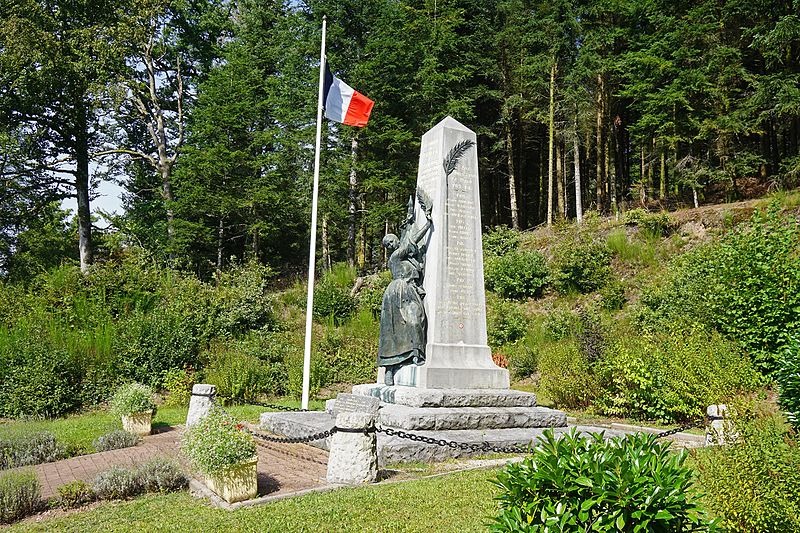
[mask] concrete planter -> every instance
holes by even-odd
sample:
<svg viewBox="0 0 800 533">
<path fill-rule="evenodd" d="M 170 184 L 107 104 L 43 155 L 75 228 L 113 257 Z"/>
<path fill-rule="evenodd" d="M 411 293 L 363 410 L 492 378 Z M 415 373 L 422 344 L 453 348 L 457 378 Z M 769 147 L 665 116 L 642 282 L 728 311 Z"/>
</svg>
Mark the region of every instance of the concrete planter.
<svg viewBox="0 0 800 533">
<path fill-rule="evenodd" d="M 257 496 L 257 465 L 258 457 L 256 456 L 249 460 L 214 474 L 205 477 L 205 482 L 208 488 L 229 503 L 233 503 L 252 499 Z"/>
<path fill-rule="evenodd" d="M 121 416 L 123 428 L 126 431 L 142 436 L 146 436 L 151 434 L 152 426 L 151 427 L 153 412 L 153 410 L 143 412 L 130 414 Z"/>
</svg>

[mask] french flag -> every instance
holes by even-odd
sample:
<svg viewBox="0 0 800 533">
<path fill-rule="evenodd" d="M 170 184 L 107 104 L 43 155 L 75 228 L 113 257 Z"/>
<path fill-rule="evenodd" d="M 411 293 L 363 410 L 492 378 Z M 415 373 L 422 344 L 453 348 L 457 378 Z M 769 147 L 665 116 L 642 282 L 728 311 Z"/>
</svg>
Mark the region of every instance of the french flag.
<svg viewBox="0 0 800 533">
<path fill-rule="evenodd" d="M 367 125 L 374 102 L 348 85 L 338 78 L 332 75 L 325 60 L 325 73 L 323 98 L 324 102 L 325 115 L 328 119 L 351 126 L 363 127 Z"/>
</svg>

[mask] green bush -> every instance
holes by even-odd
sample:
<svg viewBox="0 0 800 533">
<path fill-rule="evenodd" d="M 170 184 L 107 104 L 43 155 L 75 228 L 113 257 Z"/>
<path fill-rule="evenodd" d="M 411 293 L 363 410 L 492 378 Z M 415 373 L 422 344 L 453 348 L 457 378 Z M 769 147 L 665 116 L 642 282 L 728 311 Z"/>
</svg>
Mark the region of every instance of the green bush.
<svg viewBox="0 0 800 533">
<path fill-rule="evenodd" d="M 502 256 L 487 258 L 485 269 L 485 278 L 486 288 L 495 292 L 503 298 L 517 299 L 540 296 L 549 279 L 549 273 L 544 256 L 536 251 L 522 251 L 520 252 L 510 252 Z"/>
<path fill-rule="evenodd" d="M 122 430 L 116 430 L 99 437 L 93 441 L 93 447 L 97 452 L 101 452 L 130 447 L 138 445 L 139 437 L 135 434 Z"/>
<path fill-rule="evenodd" d="M 366 338 L 329 328 L 317 346 L 317 351 L 324 361 L 329 370 L 326 381 L 332 383 L 362 383 L 374 380 L 377 369 L 376 365 L 378 342 L 378 335 Z"/>
<path fill-rule="evenodd" d="M 350 289 L 338 286 L 331 282 L 324 281 L 315 288 L 314 297 L 314 315 L 317 319 L 322 320 L 332 318 L 335 324 L 340 324 L 344 322 L 353 315 L 356 309 L 356 305 L 355 298 L 350 294 Z"/>
<path fill-rule="evenodd" d="M 779 396 L 778 400 L 781 407 L 786 410 L 790 419 L 796 426 L 800 426 L 800 337 L 795 337 L 790 344 L 785 347 L 781 356 L 778 360 L 777 369 L 775 373 L 775 379 L 778 385 Z"/>
<path fill-rule="evenodd" d="M 191 391 L 196 378 L 194 370 L 190 368 L 183 369 L 177 368 L 173 368 L 167 370 L 162 373 L 162 387 L 168 393 L 164 402 L 166 406 L 187 406 L 191 398 Z"/>
<path fill-rule="evenodd" d="M 558 407 L 571 408 L 587 407 L 595 399 L 599 392 L 599 386 L 591 364 L 587 357 L 579 350 L 574 341 L 565 340 L 558 343 L 545 345 L 539 352 L 538 363 L 538 369 L 540 373 L 540 390 L 543 395 L 552 400 Z"/>
<path fill-rule="evenodd" d="M 601 305 L 605 310 L 612 311 L 616 311 L 622 309 L 626 300 L 625 291 L 625 287 L 623 283 L 617 279 L 613 279 L 600 289 Z"/>
<path fill-rule="evenodd" d="M 669 452 L 669 443 L 658 442 L 653 435 L 635 434 L 607 439 L 601 434 L 582 436 L 574 429 L 565 435 L 557 437 L 552 430 L 546 430 L 532 454 L 521 462 L 509 464 L 493 482 L 501 491 L 497 498 L 500 509 L 490 528 L 498 532 L 568 532 L 583 531 L 616 532 L 655 531 L 674 532 L 715 530 L 717 525 L 706 517 L 692 486 L 692 472 L 685 466 L 686 452 L 676 453 Z"/>
<path fill-rule="evenodd" d="M 561 293 L 587 293 L 597 290 L 605 284 L 610 275 L 610 268 L 611 252 L 605 244 L 577 240 L 560 245 L 555 252 L 553 280 Z"/>
<path fill-rule="evenodd" d="M 153 400 L 154 393 L 150 387 L 139 383 L 129 383 L 120 386 L 115 392 L 109 403 L 111 412 L 118 416 L 127 416 L 132 414 L 146 412 L 155 410 L 156 406 Z"/>
<path fill-rule="evenodd" d="M 644 335 L 623 329 L 615 332 L 595 370 L 602 387 L 602 393 L 595 403 L 596 410 L 606 415 L 669 422 L 693 420 L 702 417 L 708 405 L 720 403 L 741 392 L 753 390 L 761 384 L 761 378 L 738 346 L 724 339 L 717 333 L 698 328 L 683 330 L 679 327 L 658 334 Z"/>
<path fill-rule="evenodd" d="M 644 233 L 654 236 L 662 237 L 668 235 L 672 227 L 672 223 L 669 216 L 666 212 L 654 213 L 650 213 L 643 209 L 632 209 L 625 213 L 624 220 L 625 224 L 639 227 Z"/>
<path fill-rule="evenodd" d="M 75 481 L 62 485 L 58 487 L 58 498 L 55 504 L 64 509 L 70 509 L 82 506 L 95 500 L 97 496 L 91 486 L 87 482 L 80 480 Z"/>
<path fill-rule="evenodd" d="M 4 439 L 0 438 L 0 470 L 8 469 L 23 466 L 28 466 L 60 460 L 66 457 L 66 448 L 56 440 L 55 436 L 49 432 L 38 432 L 30 434 L 26 434 Z"/>
<path fill-rule="evenodd" d="M 257 401 L 261 395 L 270 394 L 278 395 L 284 392 L 284 383 L 286 379 L 286 368 L 283 361 L 270 361 L 267 347 L 263 349 L 247 340 L 243 340 L 225 345 L 216 342 L 207 352 L 208 364 L 203 372 L 204 382 L 216 384 L 218 397 L 224 401 L 238 401 L 242 402 Z M 268 360 L 262 360 L 259 355 L 264 356 Z"/>
<path fill-rule="evenodd" d="M 137 314 L 124 321 L 120 326 L 121 334 L 115 339 L 114 347 L 120 361 L 121 372 L 124 377 L 154 386 L 159 386 L 163 373 L 173 368 L 199 367 L 198 355 L 200 343 L 195 333 L 191 318 L 180 314 L 179 310 L 171 309 L 160 309 L 148 314 Z"/>
<path fill-rule="evenodd" d="M 215 298 L 218 303 L 218 311 L 217 320 L 224 335 L 234 336 L 248 331 L 272 326 L 275 322 L 274 314 L 272 308 L 272 302 L 267 293 L 267 282 L 275 273 L 268 267 L 251 260 L 246 266 L 234 266 L 229 272 L 222 274 L 218 277 L 219 284 L 216 290 Z"/>
<path fill-rule="evenodd" d="M 573 336 L 579 331 L 580 327 L 579 317 L 574 313 L 566 309 L 558 308 L 546 314 L 544 318 L 543 327 L 546 334 L 549 339 L 556 341 Z"/>
<path fill-rule="evenodd" d="M 156 492 L 161 493 L 172 492 L 184 489 L 188 484 L 188 478 L 176 461 L 162 458 L 156 458 L 136 468 L 136 472 L 141 480 L 143 488 L 146 492 Z"/>
<path fill-rule="evenodd" d="M 662 286 L 642 292 L 639 320 L 642 326 L 658 331 L 663 324 L 683 320 L 702 323 L 742 343 L 762 371 L 771 372 L 776 368 L 775 358 L 790 342 L 792 333 L 800 331 L 800 262 L 800 223 L 791 217 L 782 215 L 774 205 L 766 212 L 756 212 L 749 223 L 726 235 L 719 242 L 706 245 L 683 255 L 670 266 L 671 274 Z"/>
<path fill-rule="evenodd" d="M 5 346 L 0 346 L 0 360 L 4 360 L 0 369 L 0 416 L 12 418 L 26 417 L 56 417 L 66 414 L 79 406 L 81 374 L 80 370 L 67 352 L 52 345 L 48 338 L 35 331 L 26 331 L 24 336 L 29 338 L 16 337 Z"/>
<path fill-rule="evenodd" d="M 521 236 L 519 231 L 510 228 L 506 226 L 495 226 L 482 236 L 483 251 L 486 256 L 492 256 L 497 257 L 506 255 L 517 250 L 521 241 Z"/>
<path fill-rule="evenodd" d="M 5 473 L 0 476 L 0 523 L 9 523 L 36 512 L 41 504 L 41 492 L 40 485 L 35 473 L 29 470 L 24 470 Z"/>
<path fill-rule="evenodd" d="M 494 347 L 498 347 L 518 340 L 524 337 L 527 331 L 529 324 L 528 320 L 523 311 L 520 307 L 512 302 L 501 299 L 496 299 L 489 307 L 487 315 L 487 329 L 489 344 Z"/>
<path fill-rule="evenodd" d="M 181 449 L 196 470 L 205 475 L 213 475 L 252 458 L 256 453 L 256 445 L 251 435 L 245 431 L 242 425 L 220 409 L 212 408 L 208 415 L 203 418 L 184 432 Z"/>
<path fill-rule="evenodd" d="M 94 491 L 99 499 L 111 500 L 118 499 L 127 499 L 142 493 L 144 489 L 142 481 L 135 471 L 130 469 L 114 466 L 110 470 L 101 473 L 96 476 L 92 485 Z"/>
<path fill-rule="evenodd" d="M 695 452 L 695 468 L 698 473 L 698 485 L 705 495 L 704 500 L 709 509 L 723 519 L 722 525 L 730 532 L 789 533 L 800 533 L 800 445 L 797 434 L 788 427 L 781 417 L 775 414 L 762 413 L 757 416 L 741 416 L 734 413 L 733 422 L 739 437 L 736 443 L 702 449 Z"/>
</svg>

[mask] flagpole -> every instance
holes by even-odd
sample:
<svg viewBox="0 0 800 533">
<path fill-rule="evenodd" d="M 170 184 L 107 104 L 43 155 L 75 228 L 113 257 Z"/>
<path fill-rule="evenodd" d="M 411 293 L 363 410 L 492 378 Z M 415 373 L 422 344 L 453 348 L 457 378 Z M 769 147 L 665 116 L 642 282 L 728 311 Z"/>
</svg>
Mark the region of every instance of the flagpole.
<svg viewBox="0 0 800 533">
<path fill-rule="evenodd" d="M 305 341 L 303 367 L 302 392 L 301 409 L 308 409 L 310 381 L 311 345 L 314 283 L 315 277 L 315 256 L 317 225 L 317 218 L 320 158 L 323 102 L 326 35 L 327 18 L 323 15 L 318 97 L 315 154 L 313 181 L 312 206 L 312 214 L 310 236 L 308 277 Z"/>
</svg>

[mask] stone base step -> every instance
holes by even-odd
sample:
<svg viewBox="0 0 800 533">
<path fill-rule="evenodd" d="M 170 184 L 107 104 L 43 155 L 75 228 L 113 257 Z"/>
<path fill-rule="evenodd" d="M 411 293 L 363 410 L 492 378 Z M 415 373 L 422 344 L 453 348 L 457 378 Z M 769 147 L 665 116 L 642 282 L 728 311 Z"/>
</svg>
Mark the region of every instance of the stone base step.
<svg viewBox="0 0 800 533">
<path fill-rule="evenodd" d="M 566 427 L 566 416 L 564 412 L 542 407 L 484 407 L 436 408 L 410 407 L 402 405 L 384 404 L 379 411 L 379 423 L 383 426 L 411 430 L 464 430 L 520 428 Z"/>
<path fill-rule="evenodd" d="M 377 397 L 384 403 L 404 405 L 411 407 L 536 407 L 536 394 L 508 389 L 427 389 L 404 386 L 389 386 L 374 383 L 353 386 L 352 394 Z"/>
<path fill-rule="evenodd" d="M 482 451 L 474 451 L 428 444 L 378 432 L 377 439 L 379 466 L 395 463 L 418 461 L 428 462 L 488 454 Z M 437 439 L 474 444 L 487 444 L 498 447 L 511 446 L 526 446 L 538 440 L 545 428 L 505 428 L 499 429 L 438 430 L 414 430 L 413 433 Z M 301 437 L 328 430 L 335 425 L 335 419 L 331 414 L 324 412 L 280 413 L 262 413 L 260 422 L 262 428 L 276 434 L 292 437 Z M 587 433 L 594 432 L 604 432 L 607 437 L 618 435 L 626 432 L 587 426 L 576 426 L 579 431 Z M 314 446 L 328 450 L 330 445 L 327 438 L 308 443 Z M 568 427 L 557 427 L 552 430 L 558 434 L 568 431 Z"/>
</svg>

